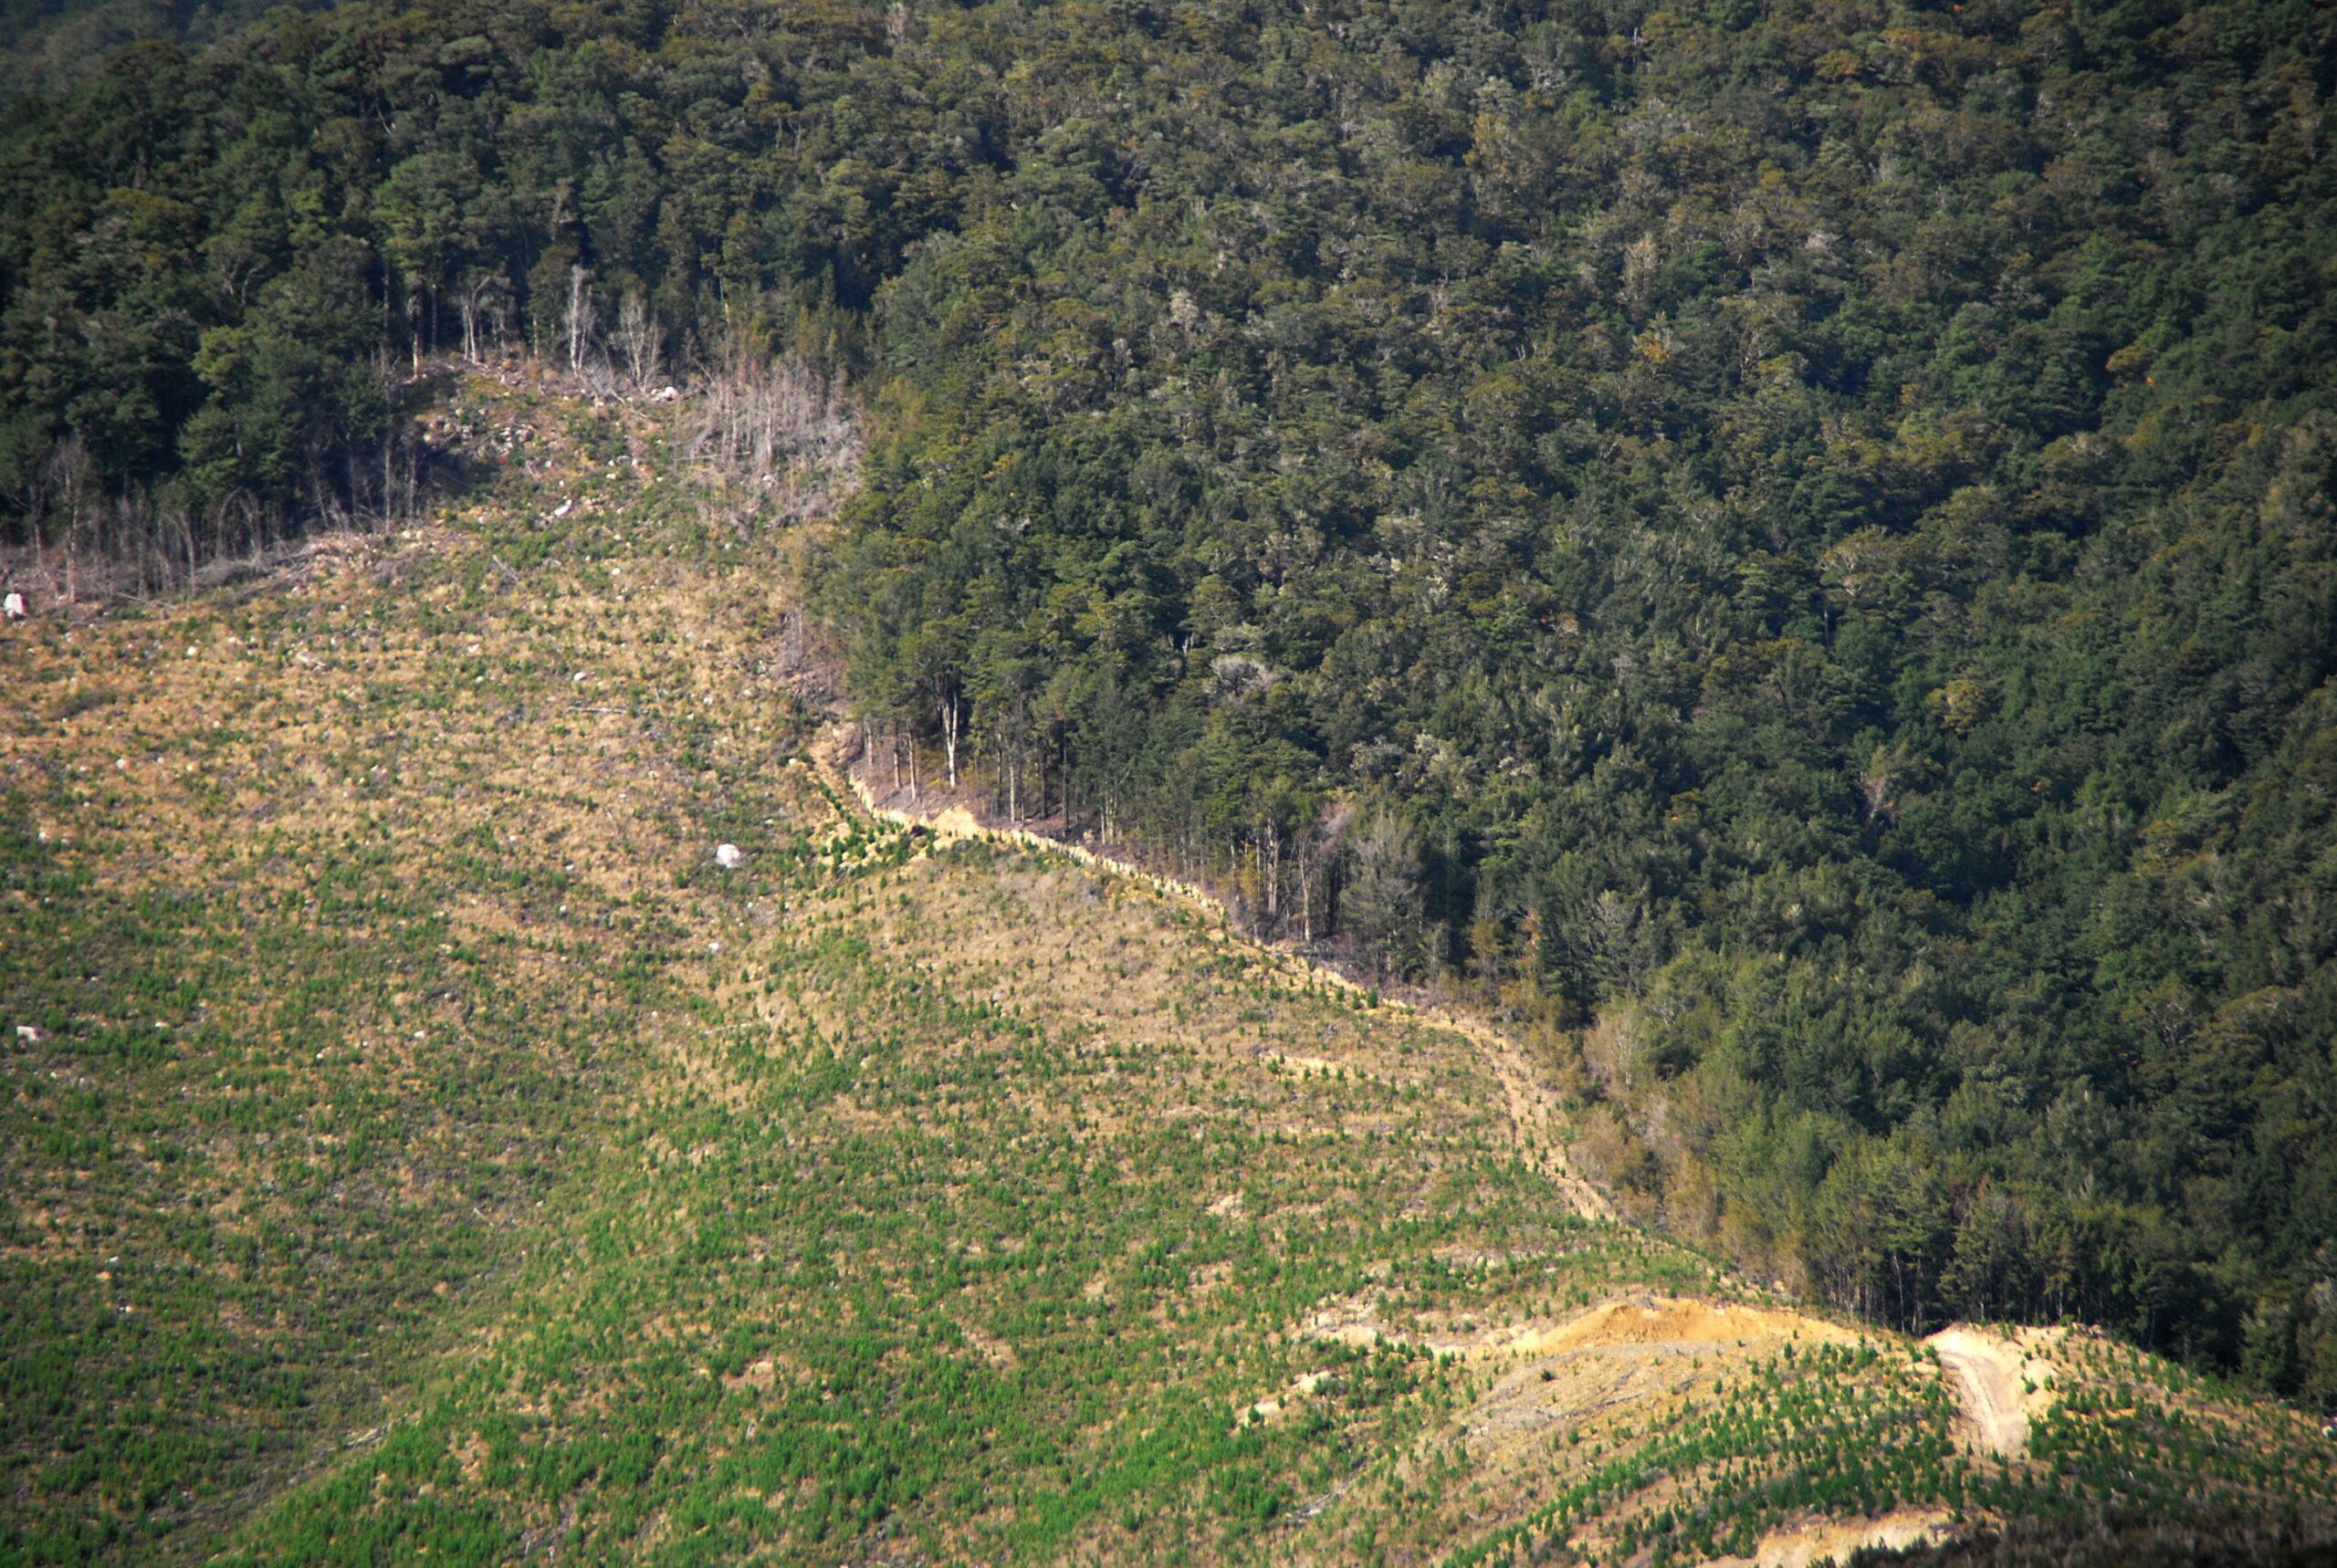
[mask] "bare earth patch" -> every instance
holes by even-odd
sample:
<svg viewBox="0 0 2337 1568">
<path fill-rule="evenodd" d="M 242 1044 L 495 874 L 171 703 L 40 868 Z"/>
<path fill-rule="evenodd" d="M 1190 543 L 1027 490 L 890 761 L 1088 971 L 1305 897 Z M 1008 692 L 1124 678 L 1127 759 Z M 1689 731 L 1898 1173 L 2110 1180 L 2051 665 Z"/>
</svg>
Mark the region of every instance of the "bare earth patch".
<svg viewBox="0 0 2337 1568">
<path fill-rule="evenodd" d="M 1818 1518 L 1767 1532 L 1751 1556 L 1728 1556 L 1710 1560 L 1705 1568 L 1808 1568 L 1812 1564 L 1840 1561 L 1864 1547 L 1896 1550 L 1946 1542 L 1959 1533 L 1951 1526 L 1948 1513 L 1939 1509 L 1903 1509 L 1872 1519 L 1842 1521 Z"/>
<path fill-rule="evenodd" d="M 1760 1341 L 1798 1339 L 1818 1343 L 1855 1342 L 1859 1334 L 1819 1318 L 1790 1312 L 1682 1298 L 1675 1300 L 1632 1300 L 1609 1302 L 1555 1326 L 1527 1328 L 1496 1348 L 1535 1356 L 1619 1345 L 1750 1343 Z"/>
<path fill-rule="evenodd" d="M 2046 1385 L 2056 1370 L 2037 1354 L 2052 1337 L 2049 1331 L 2023 1330 L 2009 1337 L 1963 1325 L 1952 1325 L 1924 1342 L 1936 1353 L 1960 1405 L 1957 1437 L 1978 1449 L 2011 1458 L 2026 1451 L 2030 1417 L 2050 1405 L 2056 1395 Z"/>
</svg>

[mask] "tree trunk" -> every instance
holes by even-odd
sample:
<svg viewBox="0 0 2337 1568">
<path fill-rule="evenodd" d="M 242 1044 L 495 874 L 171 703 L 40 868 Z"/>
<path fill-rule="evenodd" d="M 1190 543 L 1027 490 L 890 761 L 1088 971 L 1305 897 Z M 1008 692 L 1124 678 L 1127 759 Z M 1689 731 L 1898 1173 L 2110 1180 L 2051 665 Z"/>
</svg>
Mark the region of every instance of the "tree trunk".
<svg viewBox="0 0 2337 1568">
<path fill-rule="evenodd" d="M 593 323 L 591 297 L 588 286 L 590 273 L 582 264 L 571 265 L 570 297 L 567 323 L 569 355 L 571 373 L 580 374 Z"/>
<path fill-rule="evenodd" d="M 1301 903 L 1302 941 L 1308 944 L 1313 942 L 1312 911 L 1313 878 L 1307 852 L 1305 838 L 1303 834 L 1296 849 L 1297 873 Z"/>
<path fill-rule="evenodd" d="M 1265 857 L 1266 864 L 1263 893 L 1265 915 L 1270 927 L 1278 921 L 1280 907 L 1280 866 L 1282 855 L 1282 840 L 1278 825 L 1270 821 L 1265 828 Z"/>
<path fill-rule="evenodd" d="M 960 724 L 958 699 L 954 690 L 943 701 L 940 708 L 947 761 L 948 785 L 953 793 L 958 786 L 957 762 Z"/>
</svg>

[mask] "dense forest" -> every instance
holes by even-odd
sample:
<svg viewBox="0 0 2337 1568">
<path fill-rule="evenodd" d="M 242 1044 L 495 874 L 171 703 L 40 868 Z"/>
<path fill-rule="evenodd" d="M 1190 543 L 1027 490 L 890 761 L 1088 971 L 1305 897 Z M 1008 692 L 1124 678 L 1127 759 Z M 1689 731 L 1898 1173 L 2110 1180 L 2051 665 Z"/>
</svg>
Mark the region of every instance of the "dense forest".
<svg viewBox="0 0 2337 1568">
<path fill-rule="evenodd" d="M 281 13 L 203 48 L 140 43 L 0 124 L 0 528 L 39 561 L 133 558 L 162 579 L 311 526 L 410 506 L 429 463 L 402 414 L 430 362 L 520 356 L 614 394 L 781 354 L 854 382 L 869 423 L 865 485 L 814 583 L 866 724 L 1012 806 L 1209 870 L 1262 933 L 1341 946 L 1380 977 L 1470 988 L 1539 1032 L 1585 1105 L 1578 1154 L 1644 1212 L 1739 1261 L 1905 1327 L 1961 1315 L 2080 1317 L 2310 1401 L 2337 1405 L 2337 308 L 2336 12 L 2309 4 L 1415 3 L 990 5 L 481 0 Z"/>
</svg>

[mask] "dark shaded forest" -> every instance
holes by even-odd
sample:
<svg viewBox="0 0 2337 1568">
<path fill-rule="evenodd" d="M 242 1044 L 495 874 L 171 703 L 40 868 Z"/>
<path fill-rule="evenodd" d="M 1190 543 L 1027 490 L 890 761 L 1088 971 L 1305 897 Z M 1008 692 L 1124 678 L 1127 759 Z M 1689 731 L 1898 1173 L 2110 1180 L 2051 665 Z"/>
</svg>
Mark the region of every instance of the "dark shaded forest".
<svg viewBox="0 0 2337 1568">
<path fill-rule="evenodd" d="M 1579 1155 L 1651 1218 L 1834 1301 L 1911 1328 L 1954 1315 L 2080 1317 L 2290 1395 L 2337 1405 L 2337 561 L 2328 489 L 2337 461 L 2337 211 L 2331 152 L 2337 15 L 2316 5 L 1632 4 L 540 5 L 478 2 L 279 14 L 202 50 L 141 43 L 0 126 L 0 525 L 23 550 L 194 563 L 412 503 L 419 462 L 401 417 L 428 364 L 520 355 L 613 394 L 781 354 L 854 381 L 870 423 L 866 486 L 815 584 L 866 723 L 1001 802 L 1209 872 L 1261 932 L 1339 947 L 1383 979 L 1470 988 L 1539 1033 L 1585 1107 Z"/>
</svg>

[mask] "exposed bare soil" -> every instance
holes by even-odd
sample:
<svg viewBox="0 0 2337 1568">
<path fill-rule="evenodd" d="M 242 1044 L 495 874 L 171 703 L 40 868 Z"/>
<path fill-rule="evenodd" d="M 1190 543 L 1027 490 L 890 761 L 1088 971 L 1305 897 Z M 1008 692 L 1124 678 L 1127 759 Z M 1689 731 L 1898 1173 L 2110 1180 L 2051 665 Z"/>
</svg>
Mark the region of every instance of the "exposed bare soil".
<svg viewBox="0 0 2337 1568">
<path fill-rule="evenodd" d="M 2050 1404 L 2055 1396 L 2048 1385 L 2056 1369 L 2038 1355 L 2051 1338 L 2049 1331 L 2023 1330 L 2009 1337 L 1964 1325 L 1953 1325 L 1926 1340 L 1937 1355 L 1961 1406 L 1958 1437 L 1979 1449 L 2005 1457 L 2017 1457 L 2025 1451 L 2030 1416 Z"/>
<path fill-rule="evenodd" d="M 1864 1548 L 1896 1550 L 1946 1542 L 1960 1533 L 1951 1524 L 1948 1513 L 1939 1509 L 1903 1509 L 1872 1519 L 1842 1521 L 1818 1517 L 1766 1533 L 1751 1556 L 1726 1556 L 1710 1560 L 1705 1568 L 1808 1568 L 1812 1564 L 1838 1562 Z"/>
</svg>

